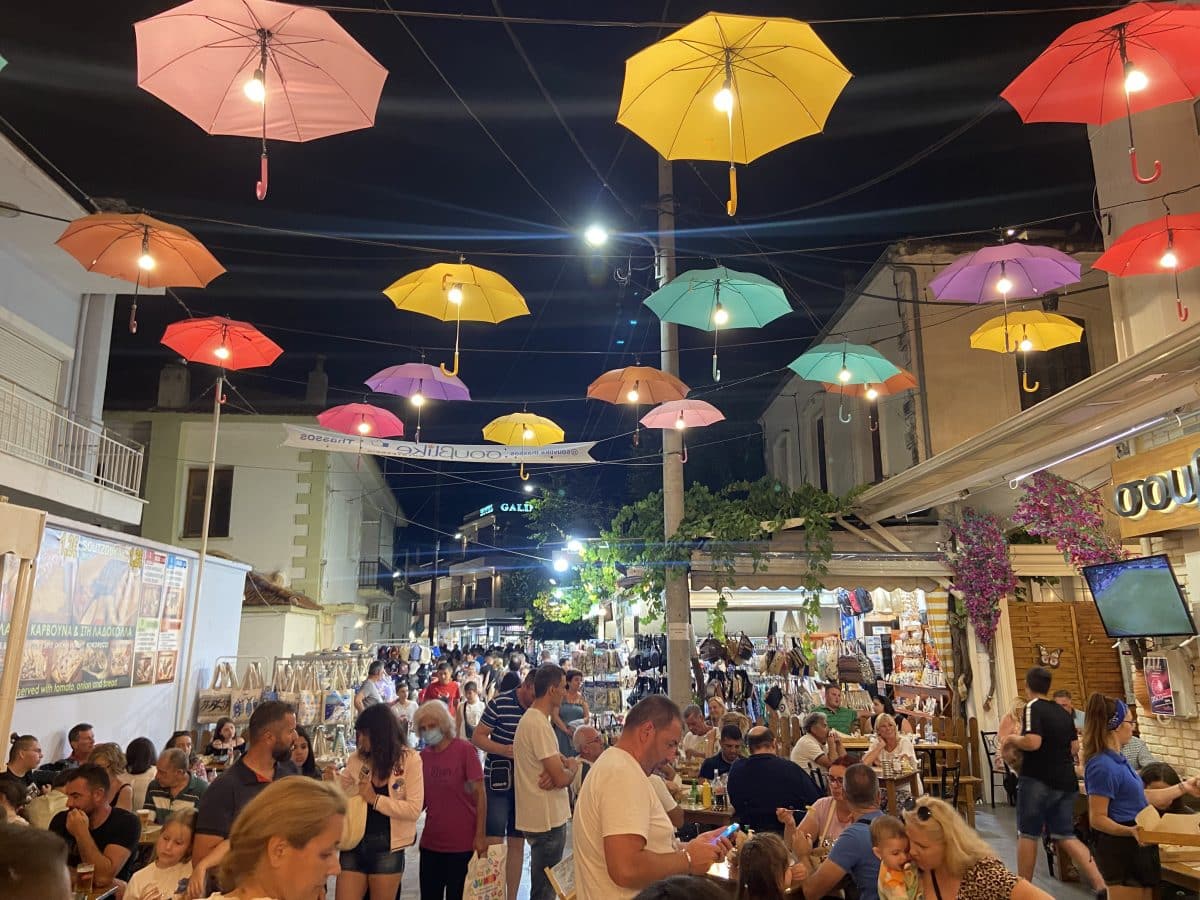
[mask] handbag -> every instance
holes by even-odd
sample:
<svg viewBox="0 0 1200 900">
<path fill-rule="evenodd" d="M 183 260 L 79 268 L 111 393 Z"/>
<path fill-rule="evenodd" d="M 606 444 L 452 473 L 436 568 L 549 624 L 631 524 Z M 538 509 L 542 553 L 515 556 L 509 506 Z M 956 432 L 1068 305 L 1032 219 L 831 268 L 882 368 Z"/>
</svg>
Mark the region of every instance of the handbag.
<svg viewBox="0 0 1200 900">
<path fill-rule="evenodd" d="M 864 615 L 874 612 L 874 604 L 872 596 L 870 592 L 863 588 L 859 587 L 854 590 L 852 603 L 857 610 L 857 614 Z"/>
<path fill-rule="evenodd" d="M 343 825 L 342 837 L 339 843 L 339 849 L 343 851 L 353 849 L 360 843 L 364 836 L 367 816 L 367 806 L 365 801 L 360 795 L 356 794 L 348 798 L 347 807 Z"/>
<path fill-rule="evenodd" d="M 707 662 L 714 663 L 726 656 L 726 649 L 724 645 L 710 633 L 702 640 L 698 649 L 701 657 Z"/>
<path fill-rule="evenodd" d="M 291 706 L 296 713 L 298 723 L 300 712 L 300 695 L 298 689 L 296 672 L 290 664 L 284 664 L 277 670 L 276 691 L 276 699 Z"/>
<path fill-rule="evenodd" d="M 249 723 L 250 718 L 262 701 L 262 697 L 265 686 L 265 679 L 259 664 L 256 660 L 248 666 L 242 681 L 240 688 L 236 688 L 232 692 L 230 717 L 236 725 L 244 725 Z"/>
<path fill-rule="evenodd" d="M 232 690 L 237 687 L 237 678 L 228 662 L 220 662 L 214 670 L 213 679 L 209 688 L 200 690 L 198 700 L 197 723 L 202 724 L 214 724 L 222 718 L 231 717 L 232 697 Z"/>
</svg>

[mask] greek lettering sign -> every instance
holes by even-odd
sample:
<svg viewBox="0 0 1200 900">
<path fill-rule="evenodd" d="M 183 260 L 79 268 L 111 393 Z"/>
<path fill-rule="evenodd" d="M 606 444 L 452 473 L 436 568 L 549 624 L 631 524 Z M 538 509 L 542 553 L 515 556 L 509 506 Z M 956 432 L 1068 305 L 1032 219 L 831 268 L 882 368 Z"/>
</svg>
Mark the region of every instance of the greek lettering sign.
<svg viewBox="0 0 1200 900">
<path fill-rule="evenodd" d="M 348 435 L 319 428 L 284 424 L 285 436 L 283 446 L 339 452 L 368 454 L 415 461 L 441 461 L 504 464 L 534 463 L 543 464 L 575 464 L 596 462 L 588 453 L 596 442 L 565 443 L 531 447 L 508 446 L 492 444 L 480 445 L 464 445 L 424 443 Z"/>
<path fill-rule="evenodd" d="M 1112 465 L 1112 507 L 1118 518 L 1122 539 L 1200 525 L 1200 436 L 1193 435 L 1182 438 L 1140 454 L 1115 461 Z"/>
</svg>

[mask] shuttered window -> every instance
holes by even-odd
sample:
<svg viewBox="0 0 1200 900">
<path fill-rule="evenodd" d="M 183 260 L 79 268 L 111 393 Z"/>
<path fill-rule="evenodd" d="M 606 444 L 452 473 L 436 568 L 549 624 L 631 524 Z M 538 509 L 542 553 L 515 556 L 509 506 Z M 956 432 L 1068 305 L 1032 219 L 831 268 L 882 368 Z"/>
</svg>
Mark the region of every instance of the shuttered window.
<svg viewBox="0 0 1200 900">
<path fill-rule="evenodd" d="M 0 326 L 0 375 L 34 393 L 53 402 L 58 402 L 59 383 L 63 366 L 62 361 L 15 332 Z"/>
</svg>

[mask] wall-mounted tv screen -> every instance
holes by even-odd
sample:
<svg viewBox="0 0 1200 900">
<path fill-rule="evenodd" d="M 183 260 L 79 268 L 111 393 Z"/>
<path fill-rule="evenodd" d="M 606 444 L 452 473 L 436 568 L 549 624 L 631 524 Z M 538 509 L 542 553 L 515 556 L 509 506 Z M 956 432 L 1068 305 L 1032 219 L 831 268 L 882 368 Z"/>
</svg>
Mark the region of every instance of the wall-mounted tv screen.
<svg viewBox="0 0 1200 900">
<path fill-rule="evenodd" d="M 1095 600 L 1098 612 L 1109 637 L 1126 638 L 1196 635 L 1196 628 L 1191 612 L 1166 555 L 1154 555 L 1111 563 L 1083 567 L 1083 573 Z"/>
</svg>

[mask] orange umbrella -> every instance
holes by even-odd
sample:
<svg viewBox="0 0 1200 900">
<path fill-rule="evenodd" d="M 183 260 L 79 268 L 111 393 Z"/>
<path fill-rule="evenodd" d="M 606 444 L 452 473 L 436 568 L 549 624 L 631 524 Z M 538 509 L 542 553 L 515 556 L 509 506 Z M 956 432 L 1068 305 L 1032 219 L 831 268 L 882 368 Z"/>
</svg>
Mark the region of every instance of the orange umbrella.
<svg viewBox="0 0 1200 900">
<path fill-rule="evenodd" d="M 873 400 L 880 396 L 886 396 L 918 388 L 919 384 L 916 378 L 906 370 L 901 370 L 899 374 L 893 376 L 880 383 L 872 384 L 852 384 L 823 383 L 823 387 L 830 393 L 838 393 L 846 397 L 858 398 Z"/>
<path fill-rule="evenodd" d="M 135 291 L 129 330 L 136 333 L 137 288 L 142 284 L 152 287 L 204 287 L 212 280 L 226 271 L 201 242 L 187 230 L 144 214 L 118 213 L 95 213 L 72 221 L 55 243 L 76 259 L 85 269 L 135 283 Z"/>
<path fill-rule="evenodd" d="M 665 402 L 684 399 L 690 388 L 677 377 L 652 367 L 631 366 L 608 371 L 592 382 L 587 391 L 587 397 L 615 404 L 627 403 L 656 405 Z"/>
</svg>

